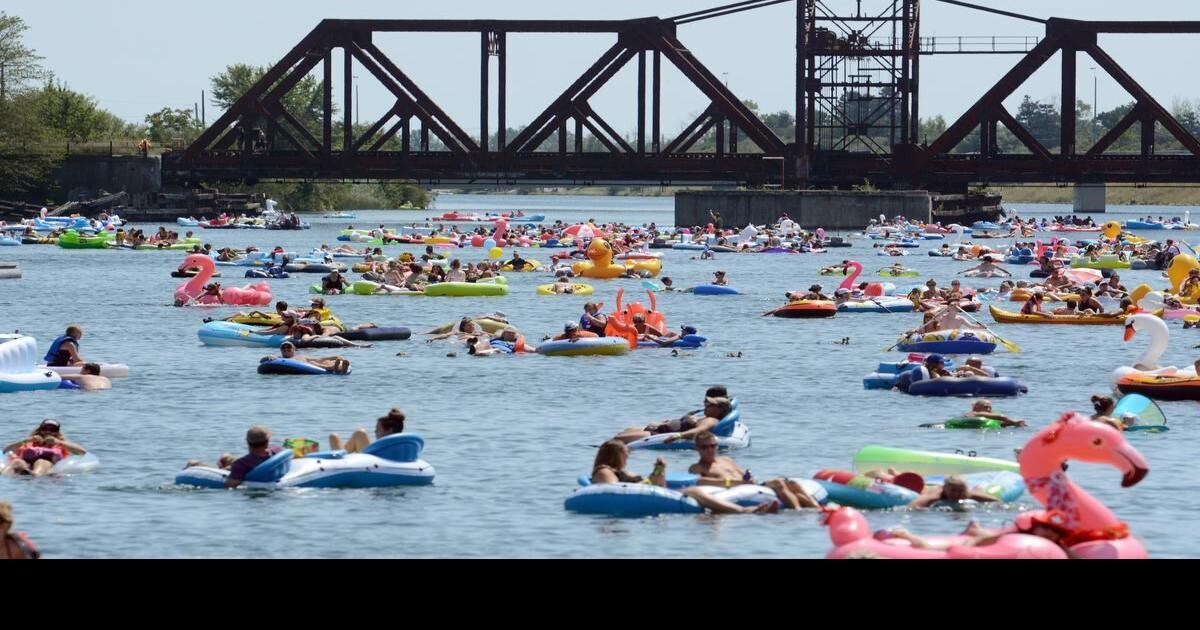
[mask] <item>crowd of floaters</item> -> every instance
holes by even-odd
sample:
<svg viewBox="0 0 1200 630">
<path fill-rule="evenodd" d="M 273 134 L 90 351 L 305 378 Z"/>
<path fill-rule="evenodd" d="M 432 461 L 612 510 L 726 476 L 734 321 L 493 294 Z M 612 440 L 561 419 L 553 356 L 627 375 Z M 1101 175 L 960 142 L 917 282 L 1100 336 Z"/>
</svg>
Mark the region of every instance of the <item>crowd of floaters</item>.
<svg viewBox="0 0 1200 630">
<path fill-rule="evenodd" d="M 1124 229 L 1194 229 L 1189 219 L 1102 224 L 1072 217 L 947 227 L 882 217 L 861 234 L 880 256 L 902 256 L 928 243 L 928 255 L 978 263 L 955 274 L 966 279 L 1004 278 L 998 288 L 967 287 L 957 277 L 942 289 L 933 278 L 911 291 L 864 279 L 865 265 L 849 257 L 820 271 L 843 280 L 829 295 L 821 284 L 786 293 L 786 303 L 765 314 L 785 318 L 825 318 L 863 314 L 922 313 L 923 323 L 902 333 L 894 348 L 909 354 L 903 361 L 883 363 L 863 380 L 867 389 L 895 389 L 914 396 L 1016 397 L 1028 389 L 1012 377 L 1001 376 L 981 358 L 1000 348 L 1021 350 L 974 317 L 986 303 L 996 324 L 1123 324 L 1127 341 L 1138 331 L 1151 335 L 1151 347 L 1132 365 L 1116 369 L 1113 385 L 1120 399 L 1096 395 L 1094 415 L 1068 413 L 1037 433 L 1014 462 L 873 446 L 859 451 L 853 471 L 823 470 L 810 479 L 758 479 L 719 452 L 750 446 L 750 429 L 741 421 L 738 403 L 724 387 L 709 388 L 702 409 L 669 421 L 624 430 L 600 447 L 593 468 L 565 503 L 572 512 L 635 517 L 674 512 L 772 512 L 784 508 L 825 510 L 835 548 L 830 557 L 1145 557 L 1145 549 L 1113 514 L 1067 479 L 1062 464 L 1069 459 L 1108 463 L 1123 471 L 1126 486 L 1137 484 L 1149 468 L 1124 436 L 1130 432 L 1165 432 L 1165 417 L 1151 399 L 1200 400 L 1200 364 L 1178 368 L 1157 365 L 1169 342 L 1168 320 L 1200 323 L 1200 266 L 1183 241 L 1144 239 Z M 681 289 L 663 274 L 662 249 L 693 251 L 699 260 L 732 254 L 818 254 L 853 245 L 853 241 L 805 229 L 785 215 L 774 225 L 725 230 L 717 212 L 707 226 L 672 229 L 651 225 L 546 222 L 545 216 L 449 214 L 398 230 L 346 228 L 337 244 L 302 253 L 210 247 L 191 232 L 127 230 L 117 216 L 94 219 L 44 217 L 17 225 L 0 225 L 7 245 L 55 243 L 66 249 L 156 249 L 188 253 L 173 275 L 188 278 L 174 294 L 177 307 L 266 307 L 276 300 L 270 283 L 297 273 L 319 274 L 309 309 L 293 309 L 281 300 L 272 311 L 252 310 L 204 320 L 198 336 L 205 345 L 276 348 L 281 355 L 263 358 L 257 371 L 270 375 L 349 375 L 353 366 L 345 356 L 300 356 L 300 349 L 361 347 L 411 338 L 410 329 L 366 324 L 347 327 L 325 302 L 328 295 L 501 297 L 510 293 L 505 273 L 547 273 L 554 281 L 537 287 L 538 295 L 594 295 L 597 286 L 581 282 L 632 279 L 648 292 L 649 304 L 623 301 L 624 287 L 617 290 L 613 312 L 590 300 L 579 317 L 535 345 L 503 314 L 468 316 L 429 332 L 431 340 L 448 339 L 475 355 L 621 355 L 640 348 L 700 348 L 707 341 L 693 325 L 670 328 L 654 297 L 664 291 L 710 296 L 740 296 L 723 269 L 708 283 Z M 247 435 L 247 456 L 224 455 L 216 467 L 193 461 L 175 481 L 201 487 L 361 487 L 432 484 L 434 468 L 420 458 L 425 442 L 404 430 L 404 413 L 395 410 L 377 423 L 374 440 L 362 429 L 345 442 L 333 435 L 327 452 L 312 440 L 291 440 L 287 448 L 271 447 L 269 430 L 254 426 Z M 101 390 L 130 372 L 128 366 L 82 358 L 82 327 L 72 325 L 38 362 L 36 340 L 20 335 L 0 336 L 0 392 L 63 388 Z M 952 507 L 1017 499 L 1027 492 L 1047 509 L 1023 513 L 1011 527 L 990 532 L 974 526 L 957 537 L 921 537 L 901 530 L 871 534 L 857 509 Z M 9 448 L 5 474 L 54 475 L 91 471 L 99 462 L 82 447 L 65 439 L 58 421 L 48 421 Z M 629 452 L 640 449 L 697 451 L 699 460 L 684 473 L 668 473 L 662 457 L 645 480 L 625 470 Z M 962 416 L 931 427 L 984 430 L 1026 425 L 991 409 L 985 398 Z M 1125 287 L 1118 272 L 1124 269 L 1162 269 L 1169 285 Z M 223 216 L 213 220 L 180 219 L 180 227 L 253 229 L 255 221 Z M 239 289 L 212 282 L 224 268 L 263 281 Z M 901 263 L 887 263 L 877 273 L 886 280 L 920 275 Z M 32 543 L 6 531 L 6 554 L 26 552 Z M 1095 235 L 1075 242 L 1056 236 L 1033 239 L 1038 231 Z M 457 253 L 481 249 L 487 259 L 464 265 Z M 425 248 L 389 256 L 383 250 L 398 244 Z M 527 248 L 546 250 L 546 264 L 521 254 Z M 12 524 L 11 510 L 0 505 L 0 524 Z M 1030 269 L 1029 280 L 1013 278 L 1018 265 Z M 1008 247 L 988 247 L 995 237 L 1010 239 Z M 1016 311 L 996 306 L 1005 300 L 1021 305 Z"/>
</svg>

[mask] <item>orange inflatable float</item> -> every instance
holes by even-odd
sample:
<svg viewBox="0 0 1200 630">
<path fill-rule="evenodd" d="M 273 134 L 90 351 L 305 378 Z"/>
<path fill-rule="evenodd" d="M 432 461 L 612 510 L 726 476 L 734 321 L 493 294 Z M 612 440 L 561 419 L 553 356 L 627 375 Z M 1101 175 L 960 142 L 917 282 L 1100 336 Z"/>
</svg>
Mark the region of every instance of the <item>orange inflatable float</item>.
<svg viewBox="0 0 1200 630">
<path fill-rule="evenodd" d="M 629 341 L 631 349 L 637 349 L 640 337 L 634 324 L 635 315 L 644 315 L 647 327 L 656 329 L 664 334 L 668 331 L 664 314 L 656 310 L 656 299 L 653 292 L 647 291 L 650 301 L 650 309 L 637 302 L 622 306 L 623 289 L 618 291 L 616 299 L 616 306 L 617 310 L 609 314 L 605 336 L 623 338 Z"/>
</svg>

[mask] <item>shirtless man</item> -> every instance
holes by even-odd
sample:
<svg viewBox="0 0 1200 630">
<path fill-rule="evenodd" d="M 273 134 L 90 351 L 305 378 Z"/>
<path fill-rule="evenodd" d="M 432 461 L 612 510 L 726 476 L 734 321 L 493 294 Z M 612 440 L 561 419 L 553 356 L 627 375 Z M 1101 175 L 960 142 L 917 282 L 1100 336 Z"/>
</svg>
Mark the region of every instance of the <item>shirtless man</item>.
<svg viewBox="0 0 1200 630">
<path fill-rule="evenodd" d="M 943 485 L 939 487 L 935 485 L 926 486 L 919 497 L 908 504 L 909 508 L 928 508 L 939 502 L 944 501 L 952 503 L 957 503 L 964 500 L 973 500 L 980 503 L 999 502 L 996 498 L 988 494 L 971 489 L 962 477 L 954 475 L 946 477 Z"/>
<path fill-rule="evenodd" d="M 743 471 L 731 457 L 717 457 L 718 438 L 710 432 L 705 431 L 695 436 L 695 447 L 699 455 L 699 461 L 691 466 L 688 471 L 699 476 L 698 485 L 709 486 L 732 487 L 736 485 L 751 484 L 759 485 L 747 471 Z M 791 509 L 810 508 L 820 508 L 819 503 L 815 500 L 796 482 L 783 478 L 776 478 L 760 484 L 773 490 L 786 507 Z"/>
<path fill-rule="evenodd" d="M 75 382 L 82 391 L 95 391 L 111 389 L 112 385 L 111 380 L 101 375 L 101 369 L 99 365 L 92 363 L 88 363 L 81 366 L 81 373 L 78 375 L 65 375 L 61 377 L 63 381 Z"/>
<path fill-rule="evenodd" d="M 327 357 L 304 357 L 296 355 L 296 345 L 290 341 L 284 341 L 280 348 L 282 358 L 296 361 L 310 365 L 338 374 L 343 374 L 348 373 L 351 367 L 350 361 L 341 356 Z"/>
<path fill-rule="evenodd" d="M 727 388 L 723 386 L 714 386 L 706 390 L 703 411 L 686 414 L 680 418 L 651 423 L 642 428 L 628 428 L 613 438 L 626 443 L 631 443 L 657 434 L 670 433 L 690 433 L 685 437 L 679 437 L 671 441 L 682 439 L 692 439 L 701 432 L 710 430 L 729 413 L 728 404 L 721 408 L 721 401 L 729 402 Z"/>
</svg>

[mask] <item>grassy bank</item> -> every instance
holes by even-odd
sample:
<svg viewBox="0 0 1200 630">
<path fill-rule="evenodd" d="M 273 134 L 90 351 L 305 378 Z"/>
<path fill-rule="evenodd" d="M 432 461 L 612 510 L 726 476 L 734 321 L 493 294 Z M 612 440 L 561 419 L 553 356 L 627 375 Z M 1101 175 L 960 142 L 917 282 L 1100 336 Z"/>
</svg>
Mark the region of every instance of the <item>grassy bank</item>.
<svg viewBox="0 0 1200 630">
<path fill-rule="evenodd" d="M 1109 186 L 1107 190 L 1107 201 L 1108 205 L 1151 206 L 1200 206 L 1200 188 L 1180 187 L 1154 187 L 1140 188 L 1124 186 Z M 1041 187 L 1023 186 L 988 188 L 989 193 L 1002 194 L 1005 203 L 1028 203 L 1073 204 L 1073 188 L 1048 186 Z"/>
</svg>

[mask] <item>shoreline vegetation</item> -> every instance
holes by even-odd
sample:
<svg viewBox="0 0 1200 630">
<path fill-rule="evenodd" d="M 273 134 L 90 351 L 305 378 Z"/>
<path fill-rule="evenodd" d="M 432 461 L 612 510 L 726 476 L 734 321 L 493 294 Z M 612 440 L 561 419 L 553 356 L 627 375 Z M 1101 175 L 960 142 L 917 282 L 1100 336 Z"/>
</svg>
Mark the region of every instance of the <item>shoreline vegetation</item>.
<svg viewBox="0 0 1200 630">
<path fill-rule="evenodd" d="M 1169 186 L 1137 187 L 1122 185 L 1110 185 L 1107 189 L 1107 204 L 1111 206 L 1200 206 L 1200 187 Z M 675 187 L 638 188 L 634 187 L 555 187 L 549 188 L 496 190 L 492 189 L 438 189 L 444 193 L 462 195 L 527 195 L 534 196 L 547 195 L 668 197 L 685 190 L 704 190 L 701 188 Z M 999 186 L 972 190 L 976 192 L 1002 195 L 1004 203 L 1073 204 L 1074 187 L 1040 186 Z"/>
<path fill-rule="evenodd" d="M 1200 187 L 1167 186 L 1151 187 L 1115 186 L 1110 185 L 1106 192 L 1106 205 L 1111 206 L 1200 206 Z M 1010 187 L 989 187 L 983 192 L 1002 195 L 1004 203 L 1073 204 L 1074 187 L 1038 186 L 1014 186 Z"/>
</svg>

